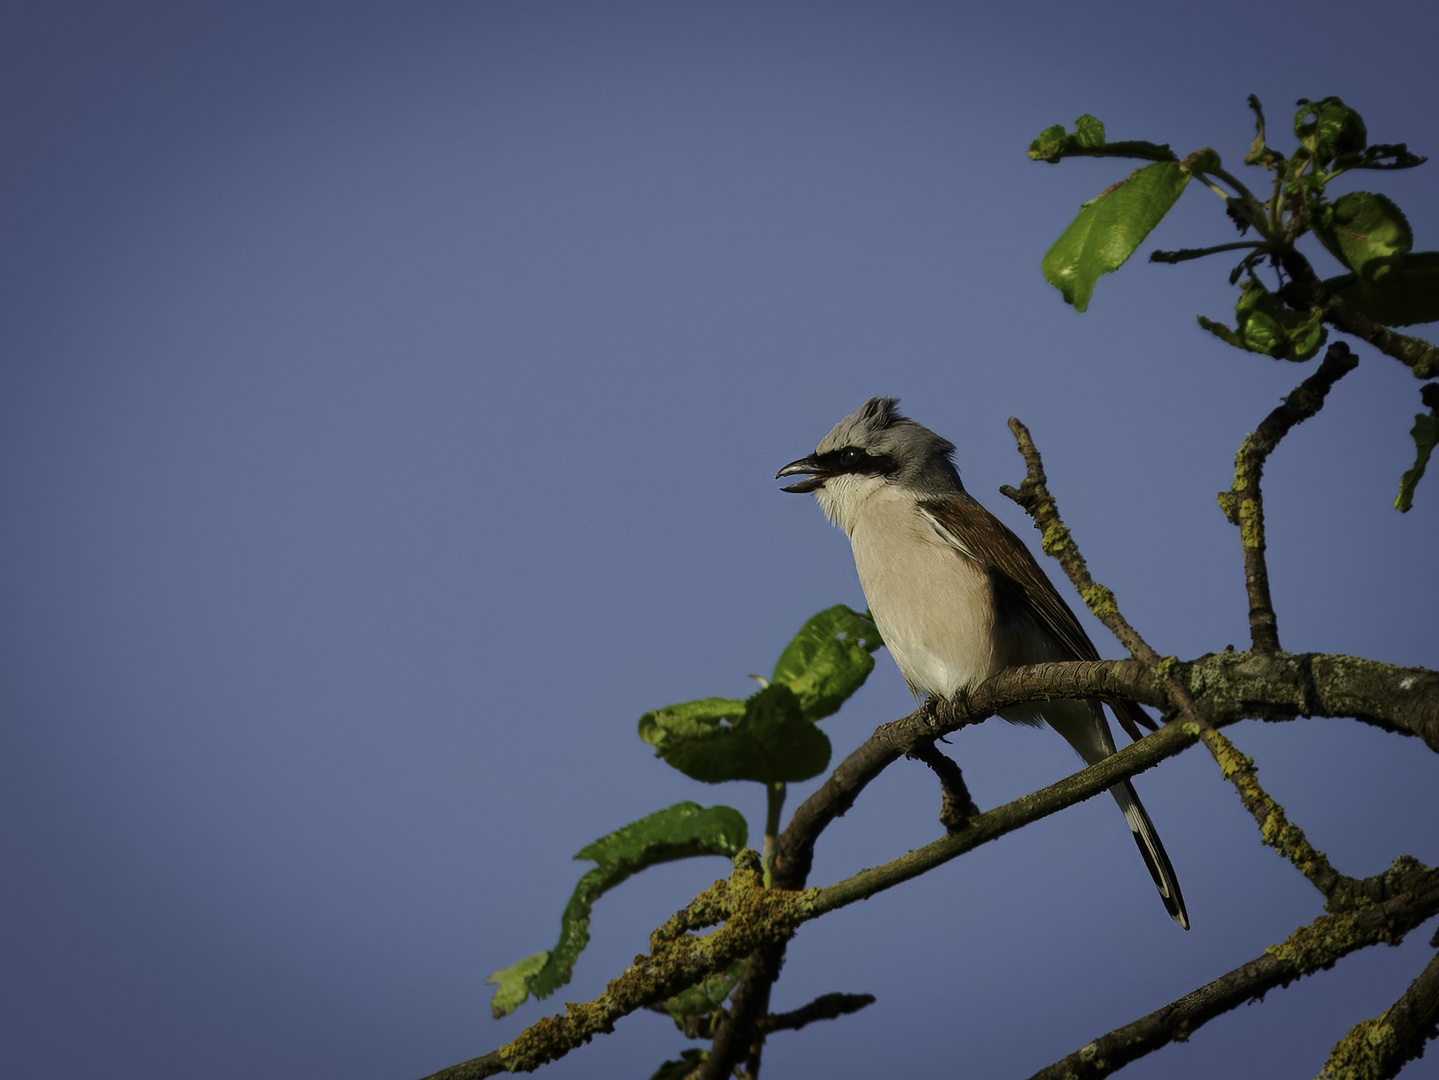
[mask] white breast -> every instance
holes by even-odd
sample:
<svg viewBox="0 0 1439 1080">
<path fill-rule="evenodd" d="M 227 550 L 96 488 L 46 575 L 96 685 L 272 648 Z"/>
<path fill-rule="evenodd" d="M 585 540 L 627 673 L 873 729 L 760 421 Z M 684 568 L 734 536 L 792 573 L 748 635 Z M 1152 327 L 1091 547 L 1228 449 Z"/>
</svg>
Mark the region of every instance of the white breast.
<svg viewBox="0 0 1439 1080">
<path fill-rule="evenodd" d="M 947 544 L 915 507 L 912 497 L 871 478 L 835 477 L 818 494 L 827 512 L 849 535 L 860 581 L 875 621 L 904 678 L 917 695 L 931 693 L 947 697 L 997 671 L 992 597 L 988 577 L 979 565 Z M 835 480 L 856 481 L 836 485 Z"/>
</svg>

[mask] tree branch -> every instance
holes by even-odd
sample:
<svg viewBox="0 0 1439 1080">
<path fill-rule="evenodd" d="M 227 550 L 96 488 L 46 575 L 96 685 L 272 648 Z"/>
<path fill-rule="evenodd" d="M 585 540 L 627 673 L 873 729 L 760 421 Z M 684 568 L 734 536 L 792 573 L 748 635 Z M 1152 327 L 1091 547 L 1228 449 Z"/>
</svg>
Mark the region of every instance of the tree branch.
<svg viewBox="0 0 1439 1080">
<path fill-rule="evenodd" d="M 743 852 L 729 881 L 718 881 L 652 934 L 650 955 L 640 957 L 593 1001 L 539 1021 L 501 1049 L 444 1070 L 426 1080 L 474 1080 L 505 1071 L 527 1071 L 563 1055 L 628 1014 L 664 1000 L 727 967 L 735 960 L 783 944 L 804 921 L 887 889 L 1026 824 L 1089 797 L 1185 748 L 1203 734 L 1199 724 L 1172 723 L 1099 763 L 1042 790 L 973 818 L 964 829 L 881 866 L 819 890 L 793 891 L 781 881 L 806 879 L 817 837 L 886 765 L 922 744 L 976 722 L 1011 704 L 1053 698 L 1119 697 L 1172 711 L 1169 680 L 1180 682 L 1206 724 L 1219 728 L 1245 718 L 1352 717 L 1391 731 L 1418 736 L 1439 753 L 1439 673 L 1337 655 L 1246 654 L 1224 652 L 1186 663 L 1167 662 L 1164 675 L 1133 660 L 1054 663 L 1006 670 L 981 684 L 963 701 L 932 703 L 877 729 L 800 808 L 777 842 L 773 889 L 763 889 L 759 856 Z M 1395 888 L 1387 879 L 1360 882 L 1355 894 L 1379 904 Z M 718 925 L 719 929 L 701 939 L 693 932 Z"/>
<path fill-rule="evenodd" d="M 1439 911 L 1439 870 L 1420 869 L 1406 891 L 1386 901 L 1351 913 L 1322 916 L 1253 960 L 1139 1020 L 1104 1035 L 1064 1059 L 1037 1072 L 1030 1080 L 1096 1080 L 1174 1040 L 1186 1040 L 1207 1021 L 1303 976 L 1328 967 L 1352 951 L 1381 942 L 1397 944 L 1409 931 Z"/>
<path fill-rule="evenodd" d="M 1272 847 L 1295 866 L 1328 900 L 1343 883 L 1353 884 L 1355 879 L 1349 878 L 1334 869 L 1323 853 L 1312 847 L 1300 828 L 1289 822 L 1282 807 L 1267 794 L 1258 782 L 1254 760 L 1238 751 L 1226 737 L 1216 731 L 1212 736 L 1213 743 L 1222 749 L 1217 759 L 1225 779 L 1233 784 L 1243 804 L 1258 823 L 1263 844 Z"/>
<path fill-rule="evenodd" d="M 1172 673 L 1173 657 L 1163 660 L 1122 615 L 1111 590 L 1094 582 L 1088 571 L 1086 562 L 1059 514 L 1056 501 L 1049 492 L 1040 454 L 1027 429 L 1017 418 L 1010 418 L 1009 424 L 1026 465 L 1027 473 L 1018 490 L 1006 485 L 1000 491 L 1015 501 L 1030 514 L 1041 533 L 1043 551 L 1059 561 L 1067 576 L 1093 614 L 1110 629 L 1135 659 L 1142 662 L 1163 681 L 1173 711 L 1183 720 L 1205 729 L 1207 724 L 1186 688 Z M 1115 714 L 1132 738 L 1137 734 L 1133 721 L 1127 719 L 1120 709 Z"/>
<path fill-rule="evenodd" d="M 1118 782 L 1132 776 L 1185 749 L 1199 739 L 1199 731 L 1191 725 L 1170 724 L 1100 762 L 1047 787 L 972 818 L 963 830 L 951 833 L 877 867 L 869 868 L 841 881 L 812 892 L 810 918 L 868 898 L 929 871 L 973 849 L 1077 803 L 1104 792 Z"/>
<path fill-rule="evenodd" d="M 746 1061 L 746 1076 L 757 1077 L 765 1034 L 760 1028 L 768 1009 L 771 987 L 779 976 L 784 957 L 786 942 L 780 941 L 756 950 L 751 956 L 731 998 L 730 1008 L 718 1023 L 711 1051 L 694 1075 L 697 1080 L 727 1080 L 741 1061 Z"/>
<path fill-rule="evenodd" d="M 1025 425 L 1013 418 L 1010 422 L 1028 469 L 1020 490 L 1000 489 L 1023 506 L 1043 533 L 1044 551 L 1058 559 L 1072 583 L 1092 610 L 1148 670 L 1162 681 L 1171 709 L 1198 728 L 1203 741 L 1259 826 L 1263 842 L 1285 856 L 1329 901 L 1355 888 L 1356 880 L 1338 873 L 1259 785 L 1253 762 L 1215 729 L 1220 721 L 1196 706 L 1194 690 L 1178 677 L 1176 659 L 1162 660 L 1120 613 L 1112 593 L 1091 579 L 1087 567 L 1048 490 L 1040 455 Z M 1291 393 L 1244 442 L 1237 456 L 1234 490 L 1219 500 L 1232 521 L 1241 525 L 1256 659 L 1279 654 L 1277 627 L 1270 599 L 1264 556 L 1262 505 L 1259 478 L 1264 461 L 1290 428 L 1318 412 L 1330 387 L 1359 363 L 1345 344 L 1333 344 L 1319 370 Z M 1301 702 L 1299 715 L 1309 715 L 1310 703 Z"/>
<path fill-rule="evenodd" d="M 1026 426 L 1016 418 L 1010 418 L 1009 423 L 1027 468 L 1027 474 L 1017 490 L 1007 484 L 1000 488 L 1001 493 L 1018 503 L 1033 519 L 1042 536 L 1041 546 L 1044 552 L 1059 561 L 1066 574 L 1092 613 L 1103 622 L 1135 659 L 1151 665 L 1159 663 L 1160 657 L 1120 613 L 1114 595 L 1108 588 L 1093 581 L 1084 558 L 1059 515 L 1056 501 L 1049 492 L 1040 454 Z"/>
<path fill-rule="evenodd" d="M 609 1033 L 620 1018 L 677 994 L 742 957 L 787 940 L 806 916 L 813 893 L 787 892 L 764 888 L 759 855 L 748 849 L 736 857 L 734 871 L 728 881 L 718 881 L 651 935 L 651 953 L 643 956 L 607 985 L 605 993 L 585 1004 L 566 1003 L 566 1013 L 541 1019 L 499 1050 L 433 1075 L 426 1080 L 474 1080 L 503 1071 L 530 1071 L 569 1052 L 598 1033 Z M 695 937 L 692 931 L 718 925 L 718 929 L 704 937 Z"/>
<path fill-rule="evenodd" d="M 1259 484 L 1266 459 L 1291 428 L 1318 413 L 1332 385 L 1358 365 L 1358 359 L 1343 342 L 1332 343 L 1320 368 L 1288 395 L 1242 443 L 1236 455 L 1235 474 L 1231 491 L 1219 493 L 1219 503 L 1229 521 L 1240 528 L 1252 643 L 1255 652 L 1272 653 L 1280 648 L 1267 571 L 1262 497 Z"/>
<path fill-rule="evenodd" d="M 1176 708 L 1168 688 L 1171 680 L 1181 683 L 1206 721 L 1218 727 L 1245 718 L 1285 720 L 1300 716 L 1351 717 L 1392 732 L 1418 736 L 1439 753 L 1439 674 L 1422 668 L 1404 668 L 1337 654 L 1257 654 L 1224 652 L 1187 663 L 1167 663 L 1166 678 L 1134 660 L 1076 661 L 1009 669 L 980 684 L 963 701 L 933 701 L 898 720 L 882 725 L 838 765 L 824 784 L 800 805 L 777 844 L 773 878 L 778 888 L 801 888 L 808 876 L 816 840 L 828 823 L 848 810 L 865 786 L 891 763 L 925 743 L 985 719 L 1009 705 L 1052 698 L 1127 698 L 1168 712 Z"/>
<path fill-rule="evenodd" d="M 1397 1002 L 1377 1018 L 1360 1022 L 1336 1045 L 1317 1080 L 1348 1080 L 1353 1077 L 1368 1080 L 1386 1080 L 1396 1075 L 1407 1062 L 1423 1055 L 1425 1042 L 1439 1035 L 1439 954 L 1435 955 Z"/>
<path fill-rule="evenodd" d="M 953 832 L 963 828 L 971 817 L 979 813 L 963 779 L 962 771 L 955 761 L 943 753 L 932 743 L 918 745 L 908 756 L 925 764 L 934 772 L 941 786 L 941 808 L 939 819 L 949 832 Z"/>
<path fill-rule="evenodd" d="M 872 994 L 863 994 L 830 993 L 822 995 L 800 1009 L 767 1017 L 760 1024 L 765 1031 L 797 1030 L 815 1022 L 836 1018 L 859 1011 L 877 1000 Z"/>
<path fill-rule="evenodd" d="M 947 702 L 935 698 L 904 718 L 882 725 L 835 768 L 825 783 L 801 804 L 777 842 L 771 880 L 777 888 L 802 889 L 811 867 L 815 842 L 831 821 L 847 812 L 866 785 L 897 759 L 915 752 L 942 736 L 983 720 L 1009 705 L 1053 697 L 1122 696 L 1163 706 L 1168 701 L 1143 679 L 1141 666 L 1132 661 L 1082 661 L 1009 669 L 985 681 L 962 699 Z M 1142 690 L 1130 692 L 1142 682 Z"/>
</svg>

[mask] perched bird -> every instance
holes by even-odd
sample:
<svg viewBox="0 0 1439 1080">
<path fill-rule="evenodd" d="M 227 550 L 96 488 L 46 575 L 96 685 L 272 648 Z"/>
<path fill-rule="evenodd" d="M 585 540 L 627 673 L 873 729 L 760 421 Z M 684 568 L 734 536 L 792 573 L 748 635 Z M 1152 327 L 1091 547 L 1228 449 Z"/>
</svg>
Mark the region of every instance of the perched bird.
<svg viewBox="0 0 1439 1080">
<path fill-rule="evenodd" d="M 1009 667 L 1055 661 L 1099 659 L 1098 653 L 1074 615 L 1020 539 L 966 492 L 952 460 L 954 444 L 897 412 L 897 398 L 873 398 L 830 430 L 813 454 L 785 465 L 775 477 L 806 476 L 781 490 L 814 494 L 828 517 L 849 535 L 858 575 L 873 618 L 903 676 L 917 698 L 930 693 L 946 699 Z M 1034 725 L 1047 722 L 1091 765 L 1114 753 L 1115 745 L 1099 699 L 1039 701 L 1000 711 L 1011 722 Z M 1187 913 L 1171 863 L 1131 783 L 1127 779 L 1109 789 L 1123 812 L 1170 916 L 1188 930 Z M 1128 730 L 1155 725 L 1136 703 L 1109 702 Z"/>
</svg>

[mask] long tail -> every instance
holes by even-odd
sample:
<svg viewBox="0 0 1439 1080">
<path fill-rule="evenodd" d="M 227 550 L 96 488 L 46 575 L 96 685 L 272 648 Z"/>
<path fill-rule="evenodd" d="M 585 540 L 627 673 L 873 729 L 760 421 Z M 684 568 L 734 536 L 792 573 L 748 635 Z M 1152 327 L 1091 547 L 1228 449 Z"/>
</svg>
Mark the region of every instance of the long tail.
<svg viewBox="0 0 1439 1080">
<path fill-rule="evenodd" d="M 1189 929 L 1189 921 L 1175 873 L 1156 832 L 1131 783 L 1126 779 L 1109 789 L 1125 816 L 1140 851 L 1170 916 L 1183 928 Z M 1086 762 L 1094 764 L 1115 752 L 1115 746 L 1098 700 L 1055 700 L 1044 704 L 1042 714 L 1045 720 L 1062 735 Z M 1121 702 L 1115 711 L 1122 721 L 1132 719 L 1134 723 L 1152 722 L 1139 706 Z M 999 713 L 1009 720 L 1012 709 Z M 1132 707 L 1118 711 L 1127 704 Z"/>
<path fill-rule="evenodd" d="M 1175 873 L 1157 833 L 1132 785 L 1126 779 L 1110 789 L 1125 816 L 1140 851 L 1169 914 L 1186 931 L 1190 926 L 1184 902 Z"/>
</svg>

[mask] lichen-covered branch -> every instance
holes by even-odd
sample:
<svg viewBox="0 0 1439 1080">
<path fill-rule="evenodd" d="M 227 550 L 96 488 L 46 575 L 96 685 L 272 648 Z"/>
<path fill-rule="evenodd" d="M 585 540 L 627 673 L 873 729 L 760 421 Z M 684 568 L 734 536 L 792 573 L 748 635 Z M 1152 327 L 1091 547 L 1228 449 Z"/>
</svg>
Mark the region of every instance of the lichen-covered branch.
<svg viewBox="0 0 1439 1080">
<path fill-rule="evenodd" d="M 1439 954 L 1436 954 L 1397 1002 L 1377 1018 L 1360 1021 L 1334 1048 L 1324 1068 L 1315 1080 L 1390 1080 L 1408 1062 L 1423 1055 L 1424 1043 L 1439 1036 Z"/>
<path fill-rule="evenodd" d="M 867 784 L 889 765 L 921 745 L 975 723 L 1012 704 L 1051 698 L 1126 698 L 1169 712 L 1176 708 L 1169 685 L 1177 680 L 1205 722 L 1218 727 L 1245 718 L 1278 720 L 1304 716 L 1351 717 L 1392 732 L 1417 736 L 1439 753 L 1439 673 L 1420 668 L 1404 668 L 1337 654 L 1258 654 L 1224 652 L 1186 663 L 1167 661 L 1163 675 L 1134 660 L 1072 661 L 1005 670 L 981 684 L 961 701 L 933 701 L 898 720 L 882 725 L 835 768 L 825 783 L 800 805 L 775 847 L 774 881 L 779 888 L 802 888 L 807 879 L 816 840 L 828 823 L 848 810 Z"/>
<path fill-rule="evenodd" d="M 1388 731 L 1417 736 L 1439 753 L 1439 673 L 1422 668 L 1404 668 L 1340 654 L 1259 654 L 1226 652 L 1210 655 L 1187 664 L 1176 665 L 1176 671 L 1201 703 L 1201 711 L 1216 725 L 1236 715 L 1275 720 L 1309 716 L 1350 717 Z"/>
<path fill-rule="evenodd" d="M 506 1068 L 505 1062 L 497 1050 L 484 1055 L 459 1063 L 425 1078 L 425 1080 L 478 1080 L 510 1071 Z"/>
<path fill-rule="evenodd" d="M 1223 734 L 1213 731 L 1205 737 L 1217 750 L 1215 757 L 1225 778 L 1235 787 L 1243 804 L 1258 823 L 1263 843 L 1275 849 L 1308 879 L 1328 901 L 1343 882 L 1353 882 L 1333 868 L 1326 856 L 1311 845 L 1300 828 L 1289 821 L 1282 807 L 1267 794 L 1257 780 L 1255 764 L 1251 758 L 1239 752 Z"/>
<path fill-rule="evenodd" d="M 937 736 L 983 719 L 1004 706 L 1054 695 L 1067 673 L 1055 674 L 1065 664 L 1004 671 L 959 704 L 933 699 L 910 716 L 880 728 L 836 769 L 827 782 L 801 806 L 776 844 L 770 879 L 774 888 L 799 889 L 805 885 L 812 862 L 814 842 L 827 824 L 846 810 L 866 784 L 899 756 L 910 755 L 924 761 L 940 775 L 943 800 L 941 819 L 949 833 L 946 838 L 823 891 L 827 911 L 904 882 L 977 846 L 1101 791 L 1187 745 L 1195 736 L 1170 727 L 1167 740 L 1144 741 L 1145 751 L 1135 762 L 1113 759 L 1033 795 L 979 817 L 956 765 L 933 748 Z M 785 946 L 781 943 L 753 954 L 737 986 L 729 1012 L 719 1022 L 712 1051 L 696 1072 L 696 1080 L 725 1080 L 742 1060 L 748 1060 L 747 1073 L 753 1076 L 765 1035 L 760 1025 L 772 983 L 778 976 Z M 1104 664 L 1096 661 L 1083 672 L 1102 679 Z M 1091 774 L 1097 769 L 1105 770 L 1097 781 Z"/>
<path fill-rule="evenodd" d="M 1041 545 L 1044 552 L 1059 561 L 1066 574 L 1091 611 L 1116 637 L 1135 659 L 1151 664 L 1159 663 L 1160 657 L 1121 614 L 1113 594 L 1108 588 L 1093 581 L 1084 558 L 1059 515 L 1056 502 L 1049 492 L 1040 454 L 1026 426 L 1016 418 L 1010 418 L 1009 423 L 1028 472 L 1017 490 L 1006 484 L 999 489 L 1002 493 L 1020 505 L 1032 518 L 1042 537 Z"/>
<path fill-rule="evenodd" d="M 1162 681 L 1171 708 L 1182 720 L 1197 725 L 1202 740 L 1259 825 L 1263 841 L 1280 852 L 1330 900 L 1355 883 L 1337 872 L 1258 784 L 1252 761 L 1240 753 L 1216 729 L 1221 720 L 1211 708 L 1198 708 L 1195 689 L 1178 676 L 1178 661 L 1162 660 L 1123 617 L 1110 590 L 1094 583 L 1048 489 L 1040 455 L 1026 427 L 1014 418 L 1009 421 L 1028 470 L 1020 489 L 1000 489 L 1029 512 L 1044 535 L 1044 550 L 1059 560 L 1070 580 L 1090 607 L 1152 675 Z M 1260 476 L 1265 459 L 1292 427 L 1318 412 L 1330 387 L 1359 363 L 1345 344 L 1332 345 L 1320 369 L 1292 392 L 1244 442 L 1238 454 L 1233 490 L 1219 499 L 1227 514 L 1241 528 L 1255 660 L 1279 655 L 1279 644 L 1265 566 Z M 1312 714 L 1308 700 L 1299 703 L 1298 715 Z M 1303 686 L 1304 696 L 1312 696 L 1313 686 Z"/>
<path fill-rule="evenodd" d="M 426 1080 L 474 1080 L 507 1071 L 526 1071 L 561 1056 L 598 1033 L 611 1031 L 619 1018 L 674 995 L 745 956 L 779 950 L 802 922 L 904 882 L 987 842 L 1093 795 L 1189 746 L 1206 731 L 1198 724 L 1173 723 L 1105 760 L 1047 788 L 970 819 L 965 827 L 888 863 L 822 889 L 800 891 L 808 875 L 817 838 L 829 822 L 849 808 L 868 782 L 889 764 L 938 737 L 977 722 L 1012 704 L 1052 698 L 1121 697 L 1168 711 L 1176 709 L 1169 684 L 1178 682 L 1209 729 L 1221 727 L 1245 718 L 1353 717 L 1387 730 L 1417 736 L 1439 753 L 1439 673 L 1338 655 L 1225 653 L 1185 663 L 1166 661 L 1164 673 L 1132 660 L 1053 663 L 1004 671 L 981 684 L 963 700 L 931 702 L 903 718 L 880 726 L 798 810 L 777 842 L 773 889 L 763 888 L 759 856 L 749 851 L 737 858 L 734 875 L 701 894 L 651 936 L 651 951 L 609 984 L 598 998 L 536 1023 L 503 1048 L 434 1074 Z M 1386 904 L 1397 886 L 1387 878 L 1355 882 L 1344 903 Z M 767 1007 L 767 989 L 747 1033 L 736 1027 L 736 1044 L 747 1057 Z M 714 926 L 720 929 L 702 938 L 693 933 Z"/>
<path fill-rule="evenodd" d="M 1048 490 L 1040 454 L 1027 429 L 1017 418 L 1010 418 L 1009 424 L 1026 465 L 1026 476 L 1018 490 L 1006 485 L 999 489 L 1028 512 L 1042 535 L 1042 550 L 1059 561 L 1067 576 L 1093 614 L 1110 629 L 1135 659 L 1143 663 L 1164 682 L 1171 711 L 1177 713 L 1180 719 L 1204 729 L 1208 723 L 1195 707 L 1187 689 L 1172 674 L 1173 657 L 1163 660 L 1122 615 L 1112 591 L 1092 580 L 1084 558 L 1059 514 L 1056 501 Z M 1128 717 L 1124 708 L 1118 707 L 1114 713 L 1131 737 L 1139 735 L 1134 720 Z"/>
<path fill-rule="evenodd" d="M 1265 460 L 1291 428 L 1318 413 L 1331 386 L 1358 365 L 1358 360 L 1344 343 L 1332 343 L 1320 368 L 1288 395 L 1242 443 L 1236 455 L 1235 474 L 1231 491 L 1219 493 L 1219 503 L 1229 521 L 1239 527 L 1249 609 L 1249 620 L 1254 651 L 1263 653 L 1280 651 L 1276 616 L 1272 605 L 1265 554 L 1264 518 L 1260 482 Z"/>
<path fill-rule="evenodd" d="M 541 1019 L 497 1051 L 433 1074 L 425 1080 L 475 1080 L 501 1072 L 525 1072 L 556 1059 L 600 1033 L 609 1033 L 620 1018 L 671 997 L 743 957 L 786 941 L 808 916 L 813 892 L 785 892 L 764 888 L 759 855 L 747 850 L 736 857 L 734 871 L 728 881 L 718 881 L 651 935 L 651 953 L 643 956 L 607 985 L 605 993 L 585 1004 L 568 1003 L 564 1014 Z M 692 931 L 718 925 L 718 930 L 699 938 Z"/>
<path fill-rule="evenodd" d="M 1150 1014 L 1101 1037 L 1062 1060 L 1034 1074 L 1031 1080 L 1096 1080 L 1173 1041 L 1188 1039 L 1199 1027 L 1223 1013 L 1301 977 L 1328 967 L 1350 952 L 1382 942 L 1396 945 L 1408 932 L 1439 911 L 1439 870 L 1420 868 L 1410 860 L 1402 860 L 1394 866 L 1408 887 L 1386 900 L 1351 912 L 1324 915 L 1251 961 Z"/>
</svg>

